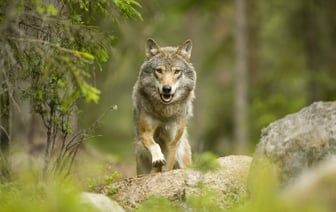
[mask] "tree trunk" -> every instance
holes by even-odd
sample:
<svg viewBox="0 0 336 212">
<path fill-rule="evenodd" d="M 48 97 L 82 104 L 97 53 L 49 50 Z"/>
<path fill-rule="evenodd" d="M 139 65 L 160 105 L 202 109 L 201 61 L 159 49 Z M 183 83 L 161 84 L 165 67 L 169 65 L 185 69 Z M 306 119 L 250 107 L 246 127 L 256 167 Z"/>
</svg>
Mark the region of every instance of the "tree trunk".
<svg viewBox="0 0 336 212">
<path fill-rule="evenodd" d="M 8 89 L 6 80 L 3 80 L 3 76 L 1 76 L 2 81 L 1 86 L 2 89 L 0 93 L 0 182 L 1 182 L 5 180 L 9 180 L 10 176 L 9 168 L 8 155 L 10 146 L 11 122 L 10 124 L 11 118 L 11 111 L 10 100 L 9 89 Z"/>
<path fill-rule="evenodd" d="M 317 34 L 318 32 L 317 21 L 316 21 L 314 8 L 317 6 L 315 0 L 308 0 L 308 2 L 305 2 L 304 23 L 304 44 L 306 51 L 306 59 L 307 67 L 309 74 L 309 80 L 308 89 L 309 93 L 308 96 L 308 100 L 310 103 L 319 100 L 320 94 L 320 87 L 318 81 L 319 64 L 318 59 L 319 51 L 318 44 L 319 44 L 318 40 L 320 39 Z"/>
<path fill-rule="evenodd" d="M 47 131 L 44 125 L 43 124 L 41 117 L 33 111 L 31 111 L 32 115 L 31 116 L 29 132 L 27 141 L 28 143 L 28 148 L 29 154 L 30 154 L 36 157 L 41 157 L 45 148 L 46 142 L 46 137 Z"/>
<path fill-rule="evenodd" d="M 245 0 L 235 0 L 236 14 L 236 59 L 235 82 L 234 95 L 235 99 L 235 103 L 234 107 L 235 111 L 234 116 L 234 133 L 236 145 L 236 148 L 239 153 L 246 153 L 248 150 L 248 138 L 247 115 L 247 76 L 248 72 L 247 61 L 247 35 L 246 12 L 246 5 Z"/>
</svg>

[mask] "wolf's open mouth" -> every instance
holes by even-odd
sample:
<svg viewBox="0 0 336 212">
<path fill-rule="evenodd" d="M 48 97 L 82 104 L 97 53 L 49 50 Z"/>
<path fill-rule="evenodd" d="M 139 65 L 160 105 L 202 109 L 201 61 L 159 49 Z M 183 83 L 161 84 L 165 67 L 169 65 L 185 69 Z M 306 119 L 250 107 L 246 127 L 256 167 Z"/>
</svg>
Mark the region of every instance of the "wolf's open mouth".
<svg viewBox="0 0 336 212">
<path fill-rule="evenodd" d="M 160 94 L 161 100 L 165 103 L 170 103 L 172 100 L 174 95 L 170 94 Z"/>
</svg>

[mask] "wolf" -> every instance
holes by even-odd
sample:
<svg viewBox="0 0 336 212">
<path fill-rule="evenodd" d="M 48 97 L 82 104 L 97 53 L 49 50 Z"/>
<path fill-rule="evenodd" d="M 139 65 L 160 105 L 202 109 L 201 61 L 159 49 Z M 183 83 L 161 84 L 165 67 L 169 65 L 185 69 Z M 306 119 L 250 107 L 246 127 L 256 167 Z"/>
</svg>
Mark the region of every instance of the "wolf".
<svg viewBox="0 0 336 212">
<path fill-rule="evenodd" d="M 192 116 L 192 103 L 195 97 L 194 93 L 196 82 L 196 72 L 190 60 L 191 56 L 192 44 L 191 40 L 186 40 L 183 44 L 178 47 L 160 47 L 153 38 L 148 38 L 146 48 L 146 61 L 142 64 L 132 94 L 136 141 L 136 167 L 137 175 L 152 173 L 187 167 L 192 163 L 191 154 L 191 148 L 187 136 L 187 131 L 186 126 L 188 118 Z"/>
</svg>

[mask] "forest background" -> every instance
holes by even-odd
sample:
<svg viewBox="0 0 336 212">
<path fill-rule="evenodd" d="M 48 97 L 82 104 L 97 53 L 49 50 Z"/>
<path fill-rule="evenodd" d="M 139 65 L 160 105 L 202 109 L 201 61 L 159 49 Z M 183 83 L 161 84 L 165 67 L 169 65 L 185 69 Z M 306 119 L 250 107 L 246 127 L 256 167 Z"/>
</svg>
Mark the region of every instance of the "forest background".
<svg viewBox="0 0 336 212">
<path fill-rule="evenodd" d="M 192 62 L 198 74 L 196 94 L 194 105 L 194 116 L 189 122 L 189 131 L 192 148 L 194 153 L 209 151 L 221 156 L 241 152 L 236 143 L 244 143 L 244 153 L 252 153 L 259 138 L 261 129 L 273 121 L 314 102 L 335 100 L 336 80 L 336 18 L 334 14 L 336 2 L 331 0 L 320 1 L 314 0 L 295 0 L 291 1 L 267 0 L 245 1 L 245 10 L 237 10 L 236 1 L 196 0 L 138 0 L 139 4 L 136 8 L 142 17 L 109 25 L 104 22 L 97 24 L 107 31 L 113 31 L 108 61 L 102 60 L 101 71 L 95 72 L 93 79 L 95 87 L 100 91 L 100 97 L 97 103 L 81 101 L 79 107 L 80 113 L 78 117 L 79 128 L 87 129 L 99 117 L 104 113 L 91 137 L 86 140 L 86 145 L 93 146 L 112 156 L 115 160 L 134 164 L 134 139 L 131 94 L 140 66 L 145 58 L 145 45 L 147 37 L 153 37 L 161 46 L 178 45 L 189 38 L 193 41 Z M 14 144 L 21 146 L 31 145 L 26 141 L 31 127 L 31 111 L 27 105 L 25 110 L 15 110 L 12 131 Z M 243 78 L 237 77 L 236 72 L 241 52 L 237 49 L 239 32 L 245 39 L 246 69 Z M 241 85 L 246 92 L 243 96 L 243 112 L 238 109 L 236 102 L 240 94 L 236 92 Z M 240 31 L 237 27 L 239 17 L 245 17 L 245 30 Z M 246 114 L 238 126 L 235 120 L 237 114 Z M 245 141 L 237 142 L 237 134 L 244 134 Z M 90 60 L 90 55 L 81 54 L 85 57 Z M 96 50 L 88 48 L 88 52 Z M 101 37 L 92 37 L 97 40 Z"/>
<path fill-rule="evenodd" d="M 117 106 L 117 110 L 109 112 L 97 131 L 101 136 L 89 142 L 99 148 L 112 154 L 119 154 L 121 160 L 134 161 L 132 142 L 134 141 L 131 97 L 132 89 L 140 67 L 145 58 L 144 51 L 145 42 L 148 37 L 154 37 L 161 46 L 170 45 L 178 45 L 189 38 L 193 41 L 192 62 L 198 74 L 196 94 L 194 105 L 194 117 L 189 121 L 190 139 L 194 152 L 210 151 L 222 156 L 239 152 L 235 138 L 235 116 L 238 111 L 234 108 L 237 95 L 235 84 L 246 83 L 246 114 L 245 121 L 247 137 L 245 152 L 252 153 L 258 141 L 262 129 L 270 123 L 315 101 L 326 101 L 335 100 L 336 80 L 336 18 L 333 14 L 336 5 L 334 1 L 297 0 L 293 1 L 263 0 L 246 1 L 246 36 L 247 72 L 245 81 L 236 78 L 237 56 L 236 44 L 237 32 L 235 1 L 151 1 L 138 1 L 143 6 L 140 10 L 144 21 L 122 23 L 119 29 L 112 57 L 104 66 L 104 71 L 97 74 L 97 86 L 102 92 L 101 98 L 98 104 L 83 105 L 83 115 L 80 120 L 83 127 L 91 122 L 105 110 L 110 107 Z"/>
</svg>

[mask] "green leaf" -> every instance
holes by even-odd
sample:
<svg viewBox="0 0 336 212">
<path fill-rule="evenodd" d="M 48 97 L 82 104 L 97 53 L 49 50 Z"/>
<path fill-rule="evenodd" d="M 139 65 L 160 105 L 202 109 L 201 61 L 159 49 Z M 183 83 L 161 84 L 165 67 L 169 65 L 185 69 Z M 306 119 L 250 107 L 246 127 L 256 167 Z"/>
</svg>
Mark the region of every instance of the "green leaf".
<svg viewBox="0 0 336 212">
<path fill-rule="evenodd" d="M 98 51 L 97 49 L 96 55 L 97 59 L 102 62 L 106 62 L 108 59 L 108 54 L 106 50 L 104 49 L 99 49 Z"/>
<path fill-rule="evenodd" d="M 38 5 L 36 7 L 37 12 L 41 15 L 44 14 L 45 10 L 44 8 Z"/>
<path fill-rule="evenodd" d="M 82 93 L 84 96 L 87 103 L 91 102 L 98 103 L 99 99 L 99 94 L 100 96 L 101 91 L 95 87 L 92 86 L 85 82 L 82 82 L 81 85 L 81 89 Z"/>
<path fill-rule="evenodd" d="M 58 12 L 57 10 L 53 5 L 49 4 L 46 6 L 46 9 L 47 13 L 52 15 L 55 16 L 59 13 Z"/>
<path fill-rule="evenodd" d="M 84 52 L 75 50 L 74 52 L 80 56 L 80 57 L 93 61 L 95 58 L 93 55 L 87 52 Z"/>
<path fill-rule="evenodd" d="M 133 7 L 140 7 L 141 9 L 141 5 L 135 0 L 114 0 L 114 2 L 117 7 L 125 17 L 134 19 L 138 19 L 143 20 L 141 14 Z"/>
</svg>

